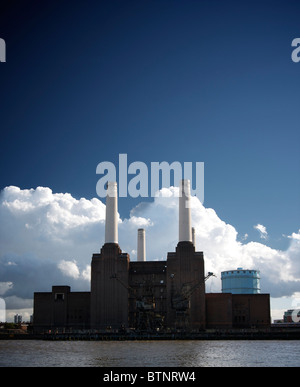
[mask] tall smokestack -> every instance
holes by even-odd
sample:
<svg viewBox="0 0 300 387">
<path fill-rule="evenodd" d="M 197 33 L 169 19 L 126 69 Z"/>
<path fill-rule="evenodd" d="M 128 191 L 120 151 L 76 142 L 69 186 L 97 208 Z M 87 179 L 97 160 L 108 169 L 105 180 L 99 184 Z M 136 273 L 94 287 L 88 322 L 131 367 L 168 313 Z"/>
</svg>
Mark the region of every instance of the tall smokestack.
<svg viewBox="0 0 300 387">
<path fill-rule="evenodd" d="M 146 261 L 146 251 L 145 234 L 145 230 L 143 229 L 138 229 L 137 254 L 137 260 L 140 261 Z"/>
<path fill-rule="evenodd" d="M 118 213 L 117 190 L 117 182 L 108 182 L 107 190 L 106 203 L 106 211 L 105 234 L 105 243 L 118 243 Z"/>
<path fill-rule="evenodd" d="M 190 180 L 180 180 L 179 187 L 179 242 L 188 241 L 192 242 L 191 222 L 190 199 Z"/>
<path fill-rule="evenodd" d="M 192 242 L 194 246 L 195 247 L 196 247 L 195 244 L 196 240 L 195 239 L 195 229 L 196 228 L 192 227 Z"/>
</svg>

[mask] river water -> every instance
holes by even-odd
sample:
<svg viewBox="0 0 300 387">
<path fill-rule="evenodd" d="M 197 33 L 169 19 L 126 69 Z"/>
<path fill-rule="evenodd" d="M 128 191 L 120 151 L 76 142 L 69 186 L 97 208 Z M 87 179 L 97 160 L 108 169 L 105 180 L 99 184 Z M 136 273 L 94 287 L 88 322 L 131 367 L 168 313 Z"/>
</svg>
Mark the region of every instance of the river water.
<svg viewBox="0 0 300 387">
<path fill-rule="evenodd" d="M 299 341 L 186 341 L 124 341 L 120 342 L 110 341 L 106 342 L 100 341 L 59 341 L 21 340 L 0 340 L 0 367 L 10 366 L 51 367 L 67 366 L 78 367 L 201 367 L 244 367 L 248 366 L 255 367 L 300 367 L 300 348 Z"/>
</svg>

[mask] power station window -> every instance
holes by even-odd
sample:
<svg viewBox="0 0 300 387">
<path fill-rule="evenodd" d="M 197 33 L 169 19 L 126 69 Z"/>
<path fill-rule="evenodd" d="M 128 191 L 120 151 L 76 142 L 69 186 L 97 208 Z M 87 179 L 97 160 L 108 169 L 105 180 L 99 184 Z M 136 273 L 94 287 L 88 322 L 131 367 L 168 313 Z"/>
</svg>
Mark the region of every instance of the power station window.
<svg viewBox="0 0 300 387">
<path fill-rule="evenodd" d="M 60 300 L 61 301 L 65 300 L 64 299 L 64 293 L 56 293 L 55 296 L 55 300 L 58 301 Z"/>
</svg>

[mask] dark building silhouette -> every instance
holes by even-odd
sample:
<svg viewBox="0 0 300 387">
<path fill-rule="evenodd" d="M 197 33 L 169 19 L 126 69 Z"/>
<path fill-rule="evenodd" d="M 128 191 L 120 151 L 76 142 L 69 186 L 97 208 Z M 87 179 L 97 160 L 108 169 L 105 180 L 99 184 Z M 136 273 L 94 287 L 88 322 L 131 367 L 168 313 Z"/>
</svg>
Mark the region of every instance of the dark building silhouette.
<svg viewBox="0 0 300 387">
<path fill-rule="evenodd" d="M 205 274 L 203 252 L 196 252 L 192 237 L 190 206 L 190 181 L 182 180 L 180 184 L 179 205 L 179 240 L 175 252 L 169 252 L 165 261 L 145 261 L 145 246 L 139 246 L 137 251 L 141 251 L 141 259 L 131 262 L 128 254 L 122 252 L 118 243 L 117 190 L 116 183 L 109 183 L 106 205 L 105 243 L 99 253 L 93 254 L 91 265 L 91 292 L 71 292 L 70 286 L 52 286 L 52 292 L 34 293 L 34 328 L 35 332 L 57 329 L 88 329 L 101 330 L 127 328 L 152 331 L 168 329 L 178 329 L 188 331 L 197 331 L 209 328 L 234 328 L 265 327 L 270 326 L 270 294 L 253 294 L 205 293 L 205 282 L 213 273 Z M 144 243 L 144 234 L 139 230 L 139 243 Z"/>
</svg>

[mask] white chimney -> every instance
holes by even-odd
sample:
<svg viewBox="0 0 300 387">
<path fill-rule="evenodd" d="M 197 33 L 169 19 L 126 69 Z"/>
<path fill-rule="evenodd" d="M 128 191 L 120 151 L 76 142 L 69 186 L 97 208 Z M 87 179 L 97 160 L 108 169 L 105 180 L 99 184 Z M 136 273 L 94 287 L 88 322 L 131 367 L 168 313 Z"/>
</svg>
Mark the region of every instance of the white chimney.
<svg viewBox="0 0 300 387">
<path fill-rule="evenodd" d="M 180 180 L 179 187 L 179 242 L 186 241 L 192 242 L 191 220 L 190 199 L 190 180 Z"/>
<path fill-rule="evenodd" d="M 137 261 L 146 261 L 146 251 L 145 234 L 145 230 L 143 229 L 138 229 L 138 233 L 137 250 Z"/>
<path fill-rule="evenodd" d="M 107 190 L 106 203 L 106 211 L 105 234 L 105 243 L 118 243 L 118 212 L 117 189 L 117 182 L 108 182 Z"/>
<path fill-rule="evenodd" d="M 195 237 L 195 229 L 196 228 L 192 227 L 192 242 L 194 246 L 195 247 L 196 247 L 195 242 L 196 242 Z"/>
</svg>

